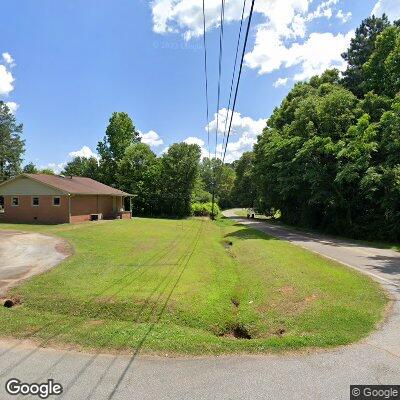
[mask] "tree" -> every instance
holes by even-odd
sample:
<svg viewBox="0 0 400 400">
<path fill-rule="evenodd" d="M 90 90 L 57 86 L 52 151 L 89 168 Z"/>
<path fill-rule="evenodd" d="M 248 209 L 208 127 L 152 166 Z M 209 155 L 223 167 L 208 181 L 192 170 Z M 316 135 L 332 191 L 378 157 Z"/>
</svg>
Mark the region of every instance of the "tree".
<svg viewBox="0 0 400 400">
<path fill-rule="evenodd" d="M 23 173 L 36 174 L 38 173 L 38 169 L 37 168 L 33 162 L 31 162 L 29 163 L 23 167 Z"/>
<path fill-rule="evenodd" d="M 39 170 L 38 173 L 48 175 L 55 175 L 55 173 L 53 169 L 49 168 L 46 168 Z"/>
<path fill-rule="evenodd" d="M 364 77 L 363 66 L 368 60 L 375 49 L 375 43 L 378 35 L 386 29 L 391 24 L 385 14 L 380 18 L 373 16 L 363 20 L 360 26 L 356 30 L 355 36 L 351 41 L 350 47 L 346 52 L 342 54 L 343 59 L 349 64 L 343 75 L 344 76 L 343 80 L 346 87 L 359 97 L 362 98 L 366 91 L 364 87 Z"/>
<path fill-rule="evenodd" d="M 256 206 L 257 194 L 256 178 L 253 170 L 254 168 L 255 156 L 253 152 L 245 152 L 241 157 L 236 164 L 235 173 L 236 171 L 236 177 L 233 190 L 233 195 L 234 201 L 237 206 L 243 207 L 247 207 L 247 208 Z"/>
<path fill-rule="evenodd" d="M 216 200 L 223 209 L 232 205 L 232 194 L 235 178 L 235 171 L 230 165 L 221 163 L 223 162 L 219 159 L 214 159 L 204 158 L 200 166 L 200 173 L 201 179 L 204 184 L 205 191 L 212 193 L 215 184 L 215 192 Z"/>
<path fill-rule="evenodd" d="M 98 143 L 97 150 L 100 156 L 99 170 L 100 172 L 100 179 L 105 183 L 112 186 L 116 185 L 117 164 L 123 157 L 127 148 L 132 144 L 140 141 L 139 133 L 136 129 L 131 119 L 127 113 L 121 112 L 114 112 L 111 117 L 103 141 Z"/>
<path fill-rule="evenodd" d="M 201 154 L 200 146 L 194 144 L 176 143 L 169 147 L 168 151 L 161 157 L 161 170 L 160 189 L 161 197 L 160 201 L 162 204 L 163 212 L 168 215 L 183 216 L 191 215 L 191 200 L 193 192 L 199 172 L 199 165 Z"/>
<path fill-rule="evenodd" d="M 124 156 L 118 163 L 117 181 L 121 189 L 129 193 L 134 195 L 132 206 L 132 210 L 135 215 L 155 215 L 159 213 L 159 199 L 160 193 L 159 189 L 160 173 L 160 162 L 147 144 L 141 143 L 134 143 L 127 148 Z"/>
<path fill-rule="evenodd" d="M 16 120 L 6 104 L 2 101 L 0 101 L 0 182 L 8 179 L 19 174 L 21 170 L 22 156 L 24 152 L 25 141 L 21 139 L 23 128 L 22 124 L 17 124 Z"/>
<path fill-rule="evenodd" d="M 363 65 L 364 81 L 365 79 L 364 87 L 369 91 L 373 91 L 377 94 L 382 95 L 386 95 L 393 98 L 400 90 L 400 28 L 394 27 L 388 27 L 376 38 L 375 48 L 367 62 Z"/>
<path fill-rule="evenodd" d="M 75 157 L 72 161 L 68 162 L 63 171 L 62 170 L 62 175 L 70 176 L 74 176 L 87 177 L 96 180 L 98 179 L 98 170 L 99 168 L 97 159 L 94 157 L 87 158 L 85 157 Z"/>
</svg>

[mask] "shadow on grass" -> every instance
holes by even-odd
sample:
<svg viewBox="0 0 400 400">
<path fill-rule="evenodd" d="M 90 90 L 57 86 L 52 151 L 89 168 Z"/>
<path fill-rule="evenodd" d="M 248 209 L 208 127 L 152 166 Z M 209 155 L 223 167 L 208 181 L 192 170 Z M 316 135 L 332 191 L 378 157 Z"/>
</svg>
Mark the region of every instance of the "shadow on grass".
<svg viewBox="0 0 400 400">
<path fill-rule="evenodd" d="M 226 239 L 233 238 L 241 240 L 261 239 L 268 240 L 277 240 L 276 238 L 268 234 L 249 227 L 242 227 L 244 226 L 240 224 L 236 224 L 233 226 L 240 228 L 240 229 L 234 232 L 228 233 L 223 237 Z"/>
</svg>

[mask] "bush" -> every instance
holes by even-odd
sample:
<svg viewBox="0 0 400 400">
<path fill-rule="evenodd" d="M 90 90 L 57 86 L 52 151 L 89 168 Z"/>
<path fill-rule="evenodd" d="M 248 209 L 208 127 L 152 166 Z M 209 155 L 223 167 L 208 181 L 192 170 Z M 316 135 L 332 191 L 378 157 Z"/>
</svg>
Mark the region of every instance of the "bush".
<svg viewBox="0 0 400 400">
<path fill-rule="evenodd" d="M 212 203 L 210 202 L 201 203 L 199 202 L 195 202 L 191 204 L 191 207 L 192 215 L 197 216 L 211 216 L 212 210 Z M 214 203 L 214 213 L 217 217 L 220 213 L 220 209 L 217 203 Z"/>
</svg>

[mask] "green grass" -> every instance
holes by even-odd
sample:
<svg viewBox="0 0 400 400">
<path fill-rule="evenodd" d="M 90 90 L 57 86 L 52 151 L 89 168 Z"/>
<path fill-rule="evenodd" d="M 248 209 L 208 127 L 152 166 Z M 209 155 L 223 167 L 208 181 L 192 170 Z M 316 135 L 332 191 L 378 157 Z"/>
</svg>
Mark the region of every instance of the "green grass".
<svg viewBox="0 0 400 400">
<path fill-rule="evenodd" d="M 51 226 L 0 225 L 0 229 L 32 230 L 60 236 L 66 239 L 74 246 L 75 254 L 54 269 L 32 279 L 10 292 L 10 296 L 20 297 L 22 305 L 9 309 L 0 307 L 0 335 L 35 339 L 44 346 L 61 344 L 100 350 L 124 350 L 163 353 L 190 354 L 253 353 L 314 347 L 329 347 L 351 343 L 367 335 L 381 319 L 388 300 L 379 285 L 361 274 L 300 248 L 224 219 L 213 223 L 207 220 L 193 219 L 184 220 L 136 219 L 132 221 L 114 221 L 88 224 Z M 244 328 L 253 339 L 235 339 L 231 333 L 238 327 Z"/>
</svg>

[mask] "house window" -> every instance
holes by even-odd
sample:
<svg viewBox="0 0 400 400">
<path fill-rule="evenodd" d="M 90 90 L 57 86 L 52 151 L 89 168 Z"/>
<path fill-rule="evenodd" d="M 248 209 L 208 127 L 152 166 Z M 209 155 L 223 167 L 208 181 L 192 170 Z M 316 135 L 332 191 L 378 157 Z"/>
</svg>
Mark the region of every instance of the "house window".
<svg viewBox="0 0 400 400">
<path fill-rule="evenodd" d="M 55 196 L 54 198 L 53 196 L 53 206 L 60 206 L 61 202 L 61 198 L 59 196 Z"/>
<path fill-rule="evenodd" d="M 12 200 L 11 202 L 12 206 L 19 206 L 19 197 L 17 196 L 13 197 L 12 196 Z"/>
<path fill-rule="evenodd" d="M 39 197 L 37 196 L 33 196 L 32 199 L 32 206 L 37 207 L 39 206 Z"/>
<path fill-rule="evenodd" d="M 0 213 L 4 213 L 4 197 L 2 196 L 0 196 Z"/>
</svg>

